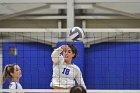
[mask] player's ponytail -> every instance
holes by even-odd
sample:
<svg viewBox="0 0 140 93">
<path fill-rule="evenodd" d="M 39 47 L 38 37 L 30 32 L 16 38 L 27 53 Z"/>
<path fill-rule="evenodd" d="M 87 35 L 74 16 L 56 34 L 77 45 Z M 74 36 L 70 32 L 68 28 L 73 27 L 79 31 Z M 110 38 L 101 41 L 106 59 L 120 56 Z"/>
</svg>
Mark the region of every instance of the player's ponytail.
<svg viewBox="0 0 140 93">
<path fill-rule="evenodd" d="M 6 65 L 3 72 L 2 80 L 3 84 L 8 76 L 8 72 L 7 74 L 9 67 L 9 65 Z"/>
<path fill-rule="evenodd" d="M 7 65 L 6 65 L 3 72 L 2 80 L 3 84 L 6 80 L 9 75 L 11 79 L 12 78 L 11 73 L 14 73 L 14 66 L 18 64 L 9 64 Z"/>
</svg>

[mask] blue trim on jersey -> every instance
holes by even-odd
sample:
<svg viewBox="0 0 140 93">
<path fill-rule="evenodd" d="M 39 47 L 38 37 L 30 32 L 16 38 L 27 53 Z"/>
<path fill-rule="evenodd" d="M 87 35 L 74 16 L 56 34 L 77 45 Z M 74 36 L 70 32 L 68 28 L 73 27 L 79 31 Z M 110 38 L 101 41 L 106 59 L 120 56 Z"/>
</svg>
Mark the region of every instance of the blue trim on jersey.
<svg viewBox="0 0 140 93">
<path fill-rule="evenodd" d="M 61 52 L 59 56 L 63 56 L 63 52 Z"/>
<path fill-rule="evenodd" d="M 18 86 L 16 82 L 15 81 L 16 87 L 17 90 L 18 88 Z M 17 91 L 16 93 L 18 93 Z"/>
<path fill-rule="evenodd" d="M 18 88 L 18 86 L 16 82 L 15 81 L 16 87 L 17 90 Z"/>
</svg>

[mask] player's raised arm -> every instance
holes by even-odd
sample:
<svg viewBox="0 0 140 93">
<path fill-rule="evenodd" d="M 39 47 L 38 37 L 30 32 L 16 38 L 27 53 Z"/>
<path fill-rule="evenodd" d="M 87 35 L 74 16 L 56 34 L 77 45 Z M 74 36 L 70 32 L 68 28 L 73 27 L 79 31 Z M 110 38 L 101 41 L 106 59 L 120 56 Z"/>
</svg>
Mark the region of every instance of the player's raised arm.
<svg viewBox="0 0 140 93">
<path fill-rule="evenodd" d="M 67 45 L 63 45 L 53 51 L 51 57 L 52 57 L 52 61 L 56 64 L 59 62 L 65 61 L 64 60 L 64 59 L 63 55 L 60 54 L 64 51 L 66 51 L 67 47 Z"/>
</svg>

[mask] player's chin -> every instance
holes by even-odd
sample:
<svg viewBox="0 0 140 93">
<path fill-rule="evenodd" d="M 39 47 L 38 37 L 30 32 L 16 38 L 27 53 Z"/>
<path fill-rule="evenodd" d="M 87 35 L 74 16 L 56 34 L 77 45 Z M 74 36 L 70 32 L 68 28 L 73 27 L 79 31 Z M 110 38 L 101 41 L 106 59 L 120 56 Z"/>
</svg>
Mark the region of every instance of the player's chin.
<svg viewBox="0 0 140 93">
<path fill-rule="evenodd" d="M 69 58 L 64 58 L 66 62 L 67 60 L 68 62 Z"/>
<path fill-rule="evenodd" d="M 65 57 L 64 59 L 67 60 L 69 59 Z"/>
</svg>

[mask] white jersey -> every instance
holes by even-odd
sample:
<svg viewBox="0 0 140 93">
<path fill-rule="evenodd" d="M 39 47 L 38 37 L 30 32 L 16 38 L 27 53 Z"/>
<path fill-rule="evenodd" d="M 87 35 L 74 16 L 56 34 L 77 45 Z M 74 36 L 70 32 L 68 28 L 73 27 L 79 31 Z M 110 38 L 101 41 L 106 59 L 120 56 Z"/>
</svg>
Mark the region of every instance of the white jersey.
<svg viewBox="0 0 140 93">
<path fill-rule="evenodd" d="M 53 72 L 52 81 L 50 85 L 52 87 L 54 86 L 66 88 L 70 88 L 74 86 L 75 86 L 75 80 L 77 81 L 78 85 L 81 85 L 86 88 L 85 84 L 83 80 L 82 74 L 79 67 L 74 64 L 66 64 L 68 63 L 64 62 L 64 58 L 61 54 L 63 50 L 62 51 L 61 47 L 57 48 L 57 49 L 53 51 L 52 55 L 51 55 L 53 63 Z"/>
<path fill-rule="evenodd" d="M 22 87 L 20 83 L 18 82 L 14 82 L 12 81 L 9 86 L 9 89 L 22 89 Z"/>
</svg>

